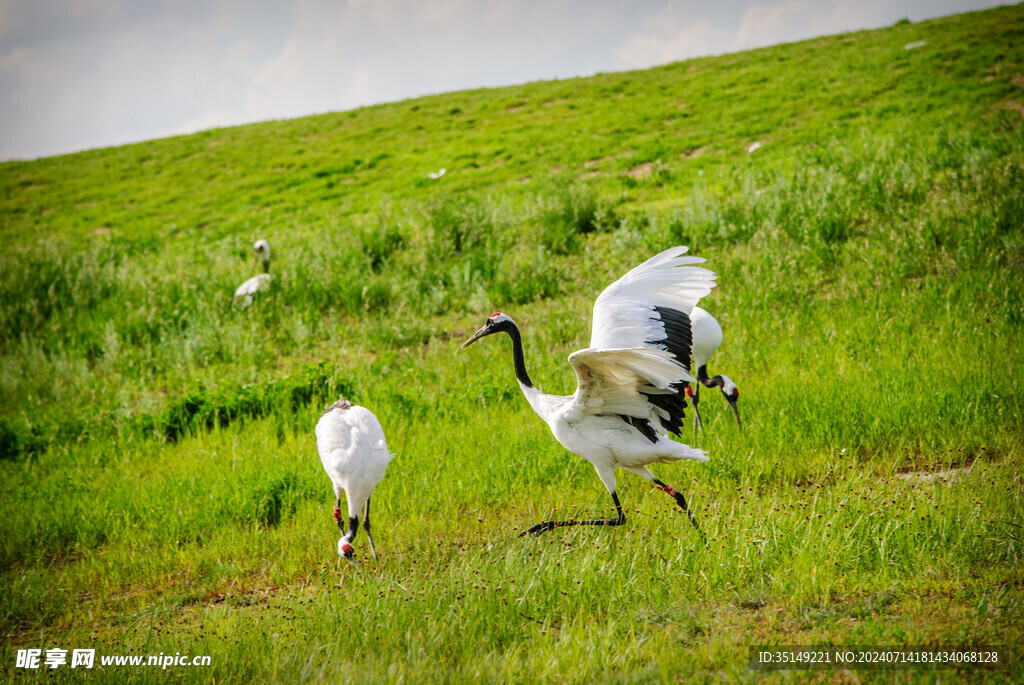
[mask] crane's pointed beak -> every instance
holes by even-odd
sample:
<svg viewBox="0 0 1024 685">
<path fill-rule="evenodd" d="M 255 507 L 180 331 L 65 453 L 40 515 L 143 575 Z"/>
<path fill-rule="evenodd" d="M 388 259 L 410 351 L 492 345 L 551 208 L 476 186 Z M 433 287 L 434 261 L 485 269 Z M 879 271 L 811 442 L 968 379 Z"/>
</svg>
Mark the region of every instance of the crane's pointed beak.
<svg viewBox="0 0 1024 685">
<path fill-rule="evenodd" d="M 472 337 L 462 344 L 460 349 L 464 349 L 473 343 L 480 338 L 483 337 L 491 332 L 489 324 L 486 324 L 478 330 Z"/>
<path fill-rule="evenodd" d="M 729 405 L 733 412 L 737 421 L 739 427 L 742 429 L 742 423 L 739 411 L 738 410 L 738 399 L 727 398 Z"/>
</svg>

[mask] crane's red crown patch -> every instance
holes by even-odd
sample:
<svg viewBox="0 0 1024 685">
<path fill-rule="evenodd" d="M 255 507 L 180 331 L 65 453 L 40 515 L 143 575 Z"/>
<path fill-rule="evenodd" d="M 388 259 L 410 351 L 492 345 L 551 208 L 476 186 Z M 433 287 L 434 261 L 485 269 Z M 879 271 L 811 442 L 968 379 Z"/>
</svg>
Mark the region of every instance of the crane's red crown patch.
<svg viewBox="0 0 1024 685">
<path fill-rule="evenodd" d="M 498 316 L 501 315 L 501 312 L 495 312 L 488 318 L 493 318 Z"/>
</svg>

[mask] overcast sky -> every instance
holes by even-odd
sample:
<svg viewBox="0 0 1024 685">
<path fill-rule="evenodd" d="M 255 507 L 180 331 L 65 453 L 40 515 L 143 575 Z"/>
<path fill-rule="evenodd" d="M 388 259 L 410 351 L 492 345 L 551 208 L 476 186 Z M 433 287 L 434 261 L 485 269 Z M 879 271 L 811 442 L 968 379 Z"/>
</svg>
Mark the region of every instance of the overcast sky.
<svg viewBox="0 0 1024 685">
<path fill-rule="evenodd" d="M 993 0 L 373 0 L 0 0 L 0 160 L 33 158 L 263 120 L 287 118 L 476 87 L 506 85 L 646 67 L 697 56 L 718 54 L 847 31 L 886 26 L 905 16 L 913 21 L 1004 4 Z"/>
</svg>

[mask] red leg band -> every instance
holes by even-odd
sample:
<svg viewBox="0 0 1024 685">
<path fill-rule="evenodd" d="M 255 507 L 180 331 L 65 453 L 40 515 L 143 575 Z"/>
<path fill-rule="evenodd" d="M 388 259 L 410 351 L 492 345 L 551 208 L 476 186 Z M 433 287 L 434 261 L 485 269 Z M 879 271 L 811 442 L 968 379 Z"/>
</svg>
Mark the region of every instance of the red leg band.
<svg viewBox="0 0 1024 685">
<path fill-rule="evenodd" d="M 341 510 L 340 506 L 335 506 L 333 510 L 333 514 L 335 519 L 338 520 L 341 518 Z"/>
</svg>

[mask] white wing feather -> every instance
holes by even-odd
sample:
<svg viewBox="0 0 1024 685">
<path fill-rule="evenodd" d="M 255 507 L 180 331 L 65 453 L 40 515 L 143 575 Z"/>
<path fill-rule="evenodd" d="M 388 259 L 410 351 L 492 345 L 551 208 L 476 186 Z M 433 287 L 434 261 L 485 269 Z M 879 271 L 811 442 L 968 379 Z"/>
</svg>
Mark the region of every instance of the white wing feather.
<svg viewBox="0 0 1024 685">
<path fill-rule="evenodd" d="M 695 305 L 716 286 L 715 273 L 702 267 L 692 266 L 704 262 L 703 258 L 682 256 L 688 251 L 687 247 L 680 246 L 671 248 L 653 257 L 630 271 L 606 288 L 595 301 L 590 348 L 637 348 L 649 345 L 649 341 L 663 339 L 666 332 L 654 307 L 674 308 L 689 315 Z"/>
<path fill-rule="evenodd" d="M 673 384 L 682 381 L 695 382 L 688 372 L 677 363 L 669 352 L 651 347 L 627 349 L 582 349 L 570 355 L 569 360 L 577 374 L 578 388 L 573 398 L 573 418 L 580 420 L 584 415 L 615 414 L 650 420 L 657 428 L 662 420 L 668 418 L 667 413 L 652 405 L 646 395 L 674 394 Z"/>
<path fill-rule="evenodd" d="M 255 276 L 245 281 L 236 289 L 234 297 L 238 298 L 246 296 L 250 296 L 260 291 L 269 289 L 272 278 L 270 274 L 263 273 Z"/>
<path fill-rule="evenodd" d="M 684 257 L 687 247 L 674 247 L 659 254 L 633 269 L 605 289 L 595 301 L 591 347 L 570 354 L 569 360 L 577 374 L 578 386 L 569 411 L 570 420 L 593 414 L 615 414 L 649 421 L 657 433 L 666 434 L 671 419 L 669 411 L 652 403 L 651 396 L 676 394 L 680 383 L 697 382 L 661 341 L 665 340 L 667 333 L 656 307 L 675 309 L 689 315 L 700 299 L 708 294 L 715 285 L 715 274 L 710 270 L 693 265 L 706 261 L 697 257 Z"/>
</svg>

